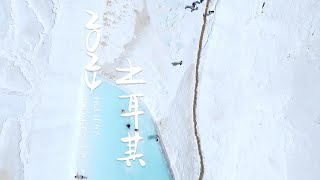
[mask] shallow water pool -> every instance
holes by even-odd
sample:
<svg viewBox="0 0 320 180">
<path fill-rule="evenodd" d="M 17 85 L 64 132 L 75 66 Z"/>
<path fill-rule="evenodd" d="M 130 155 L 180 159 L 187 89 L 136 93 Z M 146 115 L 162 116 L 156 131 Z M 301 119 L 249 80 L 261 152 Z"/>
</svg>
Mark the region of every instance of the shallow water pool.
<svg viewBox="0 0 320 180">
<path fill-rule="evenodd" d="M 83 172 L 89 179 L 94 180 L 167 180 L 171 179 L 170 173 L 159 143 L 155 139 L 156 132 L 153 121 L 146 109 L 139 100 L 139 110 L 144 111 L 144 115 L 139 115 L 139 132 L 143 140 L 139 141 L 138 145 L 137 154 L 143 154 L 142 158 L 146 165 L 142 167 L 137 159 L 131 161 L 132 165 L 128 167 L 125 161 L 118 161 L 117 158 L 128 157 L 124 154 L 128 149 L 127 144 L 120 141 L 121 138 L 128 136 L 128 131 L 134 136 L 134 120 L 132 119 L 120 116 L 122 110 L 128 111 L 129 102 L 129 98 L 121 99 L 118 97 L 124 95 L 130 95 L 108 82 L 103 82 L 99 87 L 95 89 L 91 96 L 89 89 L 84 88 L 85 110 L 83 117 L 87 122 L 81 124 L 87 129 L 82 128 L 82 134 L 87 134 L 81 137 L 80 146 L 86 148 L 79 148 L 79 158 L 82 159 L 78 164 L 78 170 Z M 130 123 L 130 130 L 125 126 Z"/>
</svg>

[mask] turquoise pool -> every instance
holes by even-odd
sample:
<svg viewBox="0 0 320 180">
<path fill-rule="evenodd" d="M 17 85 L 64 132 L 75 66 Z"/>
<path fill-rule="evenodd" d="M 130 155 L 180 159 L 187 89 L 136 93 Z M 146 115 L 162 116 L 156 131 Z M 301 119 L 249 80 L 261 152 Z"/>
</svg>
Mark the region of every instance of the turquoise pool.
<svg viewBox="0 0 320 180">
<path fill-rule="evenodd" d="M 83 124 L 86 128 L 86 134 L 80 142 L 82 146 L 86 146 L 85 153 L 85 157 L 81 165 L 79 165 L 78 170 L 83 169 L 88 179 L 93 180 L 170 180 L 171 176 L 159 143 L 155 139 L 156 132 L 153 121 L 147 110 L 139 100 L 139 110 L 144 111 L 144 115 L 139 115 L 139 132 L 143 140 L 139 141 L 138 145 L 137 154 L 143 154 L 142 158 L 145 163 L 145 167 L 141 166 L 138 159 L 131 161 L 132 165 L 128 167 L 125 161 L 118 161 L 117 158 L 128 157 L 124 153 L 129 150 L 127 144 L 120 141 L 121 138 L 128 136 L 128 129 L 126 125 L 130 123 L 130 130 L 132 137 L 134 134 L 134 122 L 133 118 L 126 118 L 120 116 L 122 110 L 128 111 L 129 102 L 129 98 L 121 99 L 118 96 L 129 95 L 117 86 L 107 82 L 103 82 L 99 87 L 95 89 L 92 95 L 90 95 L 90 89 L 84 88 L 83 96 L 86 100 L 85 104 L 86 110 L 84 116 L 87 122 Z"/>
</svg>

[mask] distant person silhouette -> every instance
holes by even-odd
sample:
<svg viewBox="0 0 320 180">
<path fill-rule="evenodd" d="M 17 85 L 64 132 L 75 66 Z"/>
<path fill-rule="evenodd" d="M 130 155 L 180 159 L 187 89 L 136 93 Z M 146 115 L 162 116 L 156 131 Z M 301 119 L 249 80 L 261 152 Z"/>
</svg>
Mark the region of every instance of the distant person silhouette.
<svg viewBox="0 0 320 180">
<path fill-rule="evenodd" d="M 160 139 L 159 135 L 152 135 L 148 136 L 148 139 L 151 140 L 156 140 L 158 142 Z"/>
<path fill-rule="evenodd" d="M 181 61 L 179 62 L 173 62 L 171 63 L 173 66 L 182 65 L 183 62 Z"/>
<path fill-rule="evenodd" d="M 192 12 L 199 9 L 198 8 L 198 7 L 193 8 L 195 9 L 191 9 L 191 13 Z"/>
<path fill-rule="evenodd" d="M 130 128 L 130 124 L 128 124 L 126 125 L 129 130 Z"/>
<path fill-rule="evenodd" d="M 185 9 L 189 9 L 187 8 L 191 9 L 194 9 L 196 7 L 194 6 L 186 6 Z"/>
<path fill-rule="evenodd" d="M 186 6 L 185 9 L 189 9 L 187 8 L 191 9 L 191 13 L 192 12 L 196 10 L 198 10 L 198 7 L 194 6 L 197 4 L 193 3 L 192 6 Z"/>
<path fill-rule="evenodd" d="M 86 176 L 80 175 L 77 174 L 75 177 L 77 179 L 88 179 Z"/>
<path fill-rule="evenodd" d="M 265 4 L 265 2 L 263 2 L 262 9 L 261 13 L 263 13 L 264 8 Z"/>
<path fill-rule="evenodd" d="M 214 13 L 214 11 L 210 11 L 205 15 L 208 16 Z"/>
</svg>

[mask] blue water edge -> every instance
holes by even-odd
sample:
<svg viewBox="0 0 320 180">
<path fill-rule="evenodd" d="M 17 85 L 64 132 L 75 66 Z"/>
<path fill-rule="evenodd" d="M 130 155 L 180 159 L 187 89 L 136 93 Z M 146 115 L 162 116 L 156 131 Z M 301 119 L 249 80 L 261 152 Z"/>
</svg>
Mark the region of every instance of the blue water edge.
<svg viewBox="0 0 320 180">
<path fill-rule="evenodd" d="M 139 96 L 139 110 L 145 113 L 139 116 L 139 130 L 140 136 L 144 139 L 139 141 L 137 150 L 137 154 L 144 154 L 141 158 L 145 163 L 144 168 L 139 162 L 139 157 L 131 161 L 131 167 L 127 166 L 126 161 L 119 161 L 118 158 L 129 157 L 124 153 L 129 150 L 128 143 L 121 142 L 120 139 L 128 136 L 128 131 L 130 131 L 130 135 L 134 137 L 134 118 L 126 117 L 121 117 L 122 110 L 128 111 L 130 98 L 120 99 L 118 96 L 129 95 L 119 88 L 120 86 L 112 84 L 105 81 L 90 94 L 89 88 L 83 88 L 83 95 L 85 110 L 82 118 L 86 121 L 81 124 L 86 130 L 82 130 L 82 136 L 80 136 L 80 145 L 87 148 L 79 148 L 81 156 L 83 160 L 82 164 L 78 163 L 78 169 L 82 168 L 84 174 L 90 180 L 171 180 L 170 172 L 163 154 L 160 144 L 155 139 L 156 132 L 152 118 L 145 107 L 142 103 Z M 127 124 L 131 125 L 130 130 L 128 129 Z"/>
</svg>

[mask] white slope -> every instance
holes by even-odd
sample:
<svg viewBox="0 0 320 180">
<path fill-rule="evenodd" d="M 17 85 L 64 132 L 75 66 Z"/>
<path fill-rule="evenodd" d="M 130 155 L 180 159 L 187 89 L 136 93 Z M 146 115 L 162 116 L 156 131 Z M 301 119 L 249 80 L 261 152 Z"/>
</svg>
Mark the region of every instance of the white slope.
<svg viewBox="0 0 320 180">
<path fill-rule="evenodd" d="M 173 173 L 178 180 L 196 180 L 200 172 L 199 160 L 192 119 L 193 91 L 195 80 L 195 65 L 202 22 L 203 4 L 199 6 L 199 10 L 192 13 L 183 7 L 192 4 L 191 0 L 166 0 L 158 1 L 136 0 L 96 1 L 46 0 L 2 0 L 0 6 L 0 180 L 56 180 L 59 174 L 59 180 L 67 180 L 75 174 L 77 126 L 80 106 L 79 91 L 84 68 L 89 60 L 85 53 L 85 37 L 88 32 L 84 26 L 89 16 L 85 13 L 86 9 L 94 10 L 99 14 L 103 37 L 97 53 L 100 63 L 103 67 L 101 75 L 110 80 L 115 80 L 123 75 L 116 72 L 115 67 L 127 67 L 127 57 L 135 65 L 145 69 L 136 78 L 142 78 L 148 82 L 144 85 L 126 86 L 131 92 L 144 94 L 143 102 L 147 105 L 160 131 L 161 140 L 166 150 Z M 215 14 L 209 16 L 204 39 L 205 46 L 201 55 L 198 107 L 198 122 L 205 167 L 204 180 L 282 179 L 297 180 L 303 179 L 314 180 L 319 179 L 320 161 L 319 153 L 320 123 L 319 101 L 320 77 L 320 33 L 319 2 L 315 0 L 297 1 L 267 0 L 262 14 L 263 1 L 237 0 L 221 1 L 215 6 L 215 0 L 211 4 L 210 10 L 215 10 Z M 183 60 L 183 65 L 173 67 L 170 62 Z"/>
<path fill-rule="evenodd" d="M 76 129 L 78 124 L 79 108 L 78 104 L 80 100 L 78 94 L 84 67 L 88 60 L 86 55 L 84 46 L 86 31 L 84 26 L 89 17 L 86 13 L 86 8 L 103 9 L 103 3 L 91 3 L 87 1 L 79 1 L 76 6 L 73 1 L 63 1 L 29 0 L 23 1 L 8 0 L 0 2 L 0 19 L 2 24 L 0 31 L 1 40 L 0 61 L 0 180 L 7 180 L 66 180 L 71 178 L 75 175 Z"/>
<path fill-rule="evenodd" d="M 42 6 L 43 11 L 39 12 L 35 11 L 30 4 L 34 1 L 24 1 L 6 0 L 0 2 L 0 18 L 1 22 L 0 37 L 0 127 L 0 178 L 5 180 L 12 179 L 16 180 L 24 179 L 30 162 L 28 159 L 31 150 L 30 143 L 32 132 L 30 132 L 33 126 L 32 119 L 35 115 L 32 113 L 37 104 L 38 98 L 37 91 L 43 79 L 44 71 L 47 64 L 50 46 L 50 39 L 49 35 L 53 24 L 53 20 L 55 15 L 52 10 L 53 6 L 52 1 Z M 43 24 L 43 19 L 49 20 Z M 42 158 L 38 156 L 38 159 Z"/>
<path fill-rule="evenodd" d="M 197 53 L 199 37 L 202 23 L 202 5 L 199 11 L 191 12 L 183 8 L 192 2 L 180 1 L 133 1 L 132 4 L 126 1 L 114 1 L 107 3 L 107 9 L 104 19 L 104 23 L 107 24 L 106 29 L 105 45 L 103 49 L 105 62 L 102 74 L 109 79 L 115 80 L 125 75 L 115 72 L 115 67 L 128 67 L 127 59 L 131 60 L 132 65 L 142 67 L 143 71 L 134 78 L 139 79 L 147 80 L 147 84 L 127 86 L 133 93 L 144 93 L 143 101 L 149 109 L 155 121 L 158 125 L 162 142 L 165 148 L 172 168 L 173 173 L 177 179 L 189 180 L 196 179 L 199 173 L 199 160 L 194 133 L 192 117 L 195 61 Z M 110 13 L 108 9 L 119 10 L 119 7 L 125 7 L 124 12 L 120 12 Z M 172 66 L 171 62 L 179 62 L 184 61 L 182 66 Z"/>
<path fill-rule="evenodd" d="M 262 180 L 299 180 L 303 179 L 316 180 L 320 178 L 320 146 L 319 142 L 320 134 L 319 112 L 320 98 L 319 94 L 320 86 L 320 30 L 320 24 L 319 1 L 287 1 L 281 0 L 265 2 L 263 13 L 262 9 L 263 1 L 238 0 L 228 1 L 221 0 L 217 3 L 215 16 L 210 17 L 210 21 L 207 28 L 208 42 L 202 55 L 200 68 L 201 78 L 199 89 L 199 129 L 201 136 L 205 166 L 205 174 L 204 179 L 229 180 L 257 179 Z"/>
</svg>

